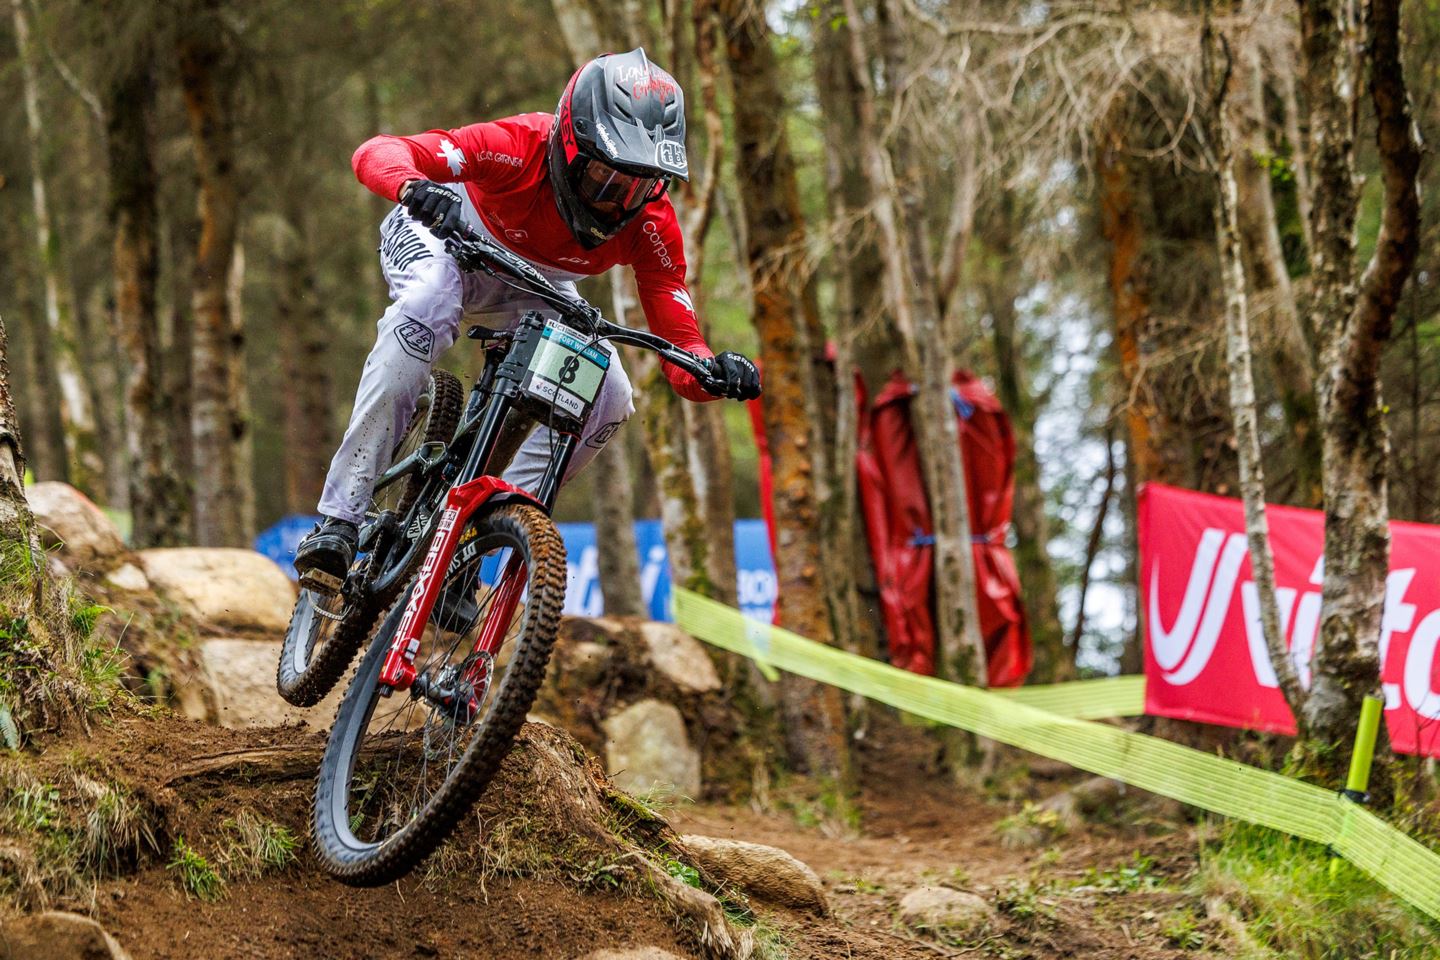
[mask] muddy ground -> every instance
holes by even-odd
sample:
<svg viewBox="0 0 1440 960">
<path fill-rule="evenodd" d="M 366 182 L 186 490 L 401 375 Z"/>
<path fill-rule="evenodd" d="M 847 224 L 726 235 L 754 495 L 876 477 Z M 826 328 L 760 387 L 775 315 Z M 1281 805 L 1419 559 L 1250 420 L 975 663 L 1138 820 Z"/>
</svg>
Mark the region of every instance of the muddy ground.
<svg viewBox="0 0 1440 960">
<path fill-rule="evenodd" d="M 1062 791 L 1077 775 L 1044 778 L 1017 766 L 1003 791 L 955 788 L 938 770 L 930 739 L 882 714 L 859 749 L 862 787 L 857 830 L 826 821 L 803 781 L 774 785 L 767 808 L 716 804 L 678 805 L 665 813 L 679 832 L 748 840 L 782 847 L 812 866 L 823 879 L 833 910 L 822 918 L 755 904 L 768 957 L 873 959 L 947 956 L 1013 958 L 1170 958 L 1228 955 L 1223 933 L 1204 920 L 1203 905 L 1179 890 L 1195 866 L 1196 844 L 1189 827 L 1154 817 L 1144 798 L 1129 798 L 1095 822 L 1068 831 L 1024 811 L 1021 797 Z M 377 890 L 354 890 L 327 879 L 303 851 L 296 864 L 258 880 L 231 880 L 222 901 L 207 903 L 187 897 L 160 856 L 129 876 L 101 883 L 89 908 L 137 960 L 196 958 L 579 958 L 599 948 L 652 945 L 685 957 L 701 957 L 658 900 L 589 883 L 582 877 L 540 879 L 497 876 L 453 856 L 396 884 Z M 170 717 L 129 717 L 51 745 L 40 764 L 62 762 L 142 785 L 162 803 L 169 837 L 213 844 L 217 825 L 250 807 L 303 836 L 321 739 L 302 730 L 229 731 Z M 900 897 L 922 884 L 946 885 L 980 894 L 1000 908 L 998 918 L 985 933 L 948 942 L 908 932 L 895 918 Z M 476 820 L 486 823 L 508 799 L 497 795 L 483 800 Z"/>
</svg>

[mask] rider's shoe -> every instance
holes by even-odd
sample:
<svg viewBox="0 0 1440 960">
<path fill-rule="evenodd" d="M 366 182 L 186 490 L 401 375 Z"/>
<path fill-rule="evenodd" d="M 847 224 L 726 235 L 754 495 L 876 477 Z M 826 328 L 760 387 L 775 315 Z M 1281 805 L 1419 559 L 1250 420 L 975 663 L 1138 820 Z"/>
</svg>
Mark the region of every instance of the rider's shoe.
<svg viewBox="0 0 1440 960">
<path fill-rule="evenodd" d="M 358 536 L 357 526 L 347 521 L 326 517 L 298 544 L 294 565 L 299 574 L 301 586 L 325 594 L 339 593 L 356 554 Z"/>
</svg>

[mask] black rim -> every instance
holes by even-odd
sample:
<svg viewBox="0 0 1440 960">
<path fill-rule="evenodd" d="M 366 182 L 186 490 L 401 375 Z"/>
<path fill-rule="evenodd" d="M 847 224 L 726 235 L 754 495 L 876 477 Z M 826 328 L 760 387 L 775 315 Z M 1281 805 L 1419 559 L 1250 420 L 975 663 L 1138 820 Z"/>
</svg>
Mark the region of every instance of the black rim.
<svg viewBox="0 0 1440 960">
<path fill-rule="evenodd" d="M 521 597 L 494 657 L 473 654 L 472 647 L 493 607 L 496 589 L 484 583 L 492 569 L 504 572 L 511 556 L 525 557 L 524 543 L 513 533 L 499 530 L 485 532 L 461 548 L 472 556 L 450 573 L 425 629 L 415 661 L 419 678 L 415 690 L 381 697 L 376 685 L 383 655 L 374 658 L 370 676 L 365 678 L 366 702 L 358 707 L 340 745 L 343 752 L 336 767 L 342 778 L 333 791 L 331 817 L 339 843 L 355 852 L 373 851 L 403 833 L 432 805 L 486 730 L 525 630 L 526 600 Z M 387 645 L 391 637 L 384 631 L 376 641 Z M 529 567 L 522 567 L 519 576 L 529 577 Z"/>
</svg>

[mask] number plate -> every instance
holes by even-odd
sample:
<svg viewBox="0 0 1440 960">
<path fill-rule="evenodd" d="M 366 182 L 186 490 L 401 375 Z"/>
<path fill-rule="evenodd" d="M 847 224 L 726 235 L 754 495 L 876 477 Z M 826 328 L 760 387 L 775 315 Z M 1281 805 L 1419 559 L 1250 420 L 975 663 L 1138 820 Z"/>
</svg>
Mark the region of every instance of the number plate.
<svg viewBox="0 0 1440 960">
<path fill-rule="evenodd" d="M 553 320 L 547 319 L 540 342 L 530 360 L 525 391 L 581 420 L 599 393 L 610 364 L 610 355 L 599 344 L 589 344 L 586 338 L 575 330 Z"/>
</svg>

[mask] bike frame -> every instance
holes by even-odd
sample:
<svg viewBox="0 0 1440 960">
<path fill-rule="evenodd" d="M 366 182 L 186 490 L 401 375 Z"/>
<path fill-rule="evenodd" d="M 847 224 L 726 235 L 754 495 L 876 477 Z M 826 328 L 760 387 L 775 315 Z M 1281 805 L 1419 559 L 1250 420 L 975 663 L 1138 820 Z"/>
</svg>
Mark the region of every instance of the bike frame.
<svg viewBox="0 0 1440 960">
<path fill-rule="evenodd" d="M 490 463 L 513 409 L 529 412 L 536 423 L 543 422 L 533 414 L 535 401 L 523 395 L 522 384 L 545 321 L 537 311 L 524 313 L 515 330 L 494 336 L 505 348 L 488 348 L 486 372 L 473 391 L 488 393 L 487 404 L 460 424 L 450 449 L 433 457 L 413 455 L 413 464 L 398 465 L 385 475 L 388 483 L 414 470 L 439 478 L 458 461 L 467 439 L 472 441 L 435 521 L 428 549 L 381 670 L 380 683 L 389 690 L 408 690 L 416 681 L 415 661 L 422 636 L 468 523 L 479 512 L 510 502 L 530 503 L 549 514 L 586 420 L 563 414 L 551 404 L 547 418 L 557 437 L 554 453 L 534 495 L 489 473 L 504 467 Z M 447 243 L 447 249 L 463 267 L 512 278 L 513 284 L 555 307 L 561 318 L 596 337 L 648 348 L 698 377 L 710 377 L 708 364 L 656 335 L 609 324 L 589 303 L 557 290 L 526 261 L 472 233 Z M 495 653 L 523 592 L 523 559 L 515 554 L 502 572 L 492 604 L 473 651 Z"/>
</svg>

